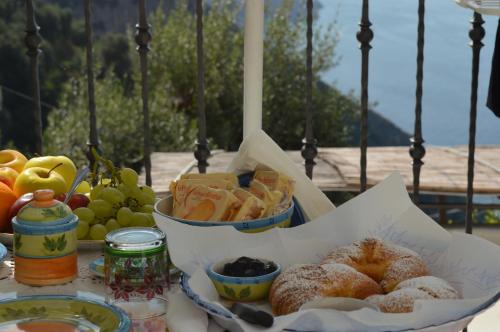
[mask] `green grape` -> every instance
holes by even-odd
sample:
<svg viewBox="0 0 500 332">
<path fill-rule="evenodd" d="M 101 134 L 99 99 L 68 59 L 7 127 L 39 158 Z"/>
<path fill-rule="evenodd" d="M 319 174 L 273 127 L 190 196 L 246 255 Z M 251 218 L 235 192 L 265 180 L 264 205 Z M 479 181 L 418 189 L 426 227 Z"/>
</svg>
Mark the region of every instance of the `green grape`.
<svg viewBox="0 0 500 332">
<path fill-rule="evenodd" d="M 95 214 L 96 217 L 102 218 L 107 217 L 111 217 L 113 214 L 113 207 L 111 204 L 104 200 L 100 199 L 95 199 L 97 200 L 92 200 L 88 205 L 87 207 L 92 210 Z"/>
<path fill-rule="evenodd" d="M 89 223 L 83 220 L 79 220 L 79 221 L 76 228 L 77 238 L 78 239 L 84 239 L 87 235 L 89 231 Z"/>
<path fill-rule="evenodd" d="M 110 217 L 96 217 L 93 222 L 92 224 L 100 224 L 104 225 Z"/>
<path fill-rule="evenodd" d="M 129 168 L 123 168 L 119 171 L 121 182 L 128 186 L 136 186 L 138 182 L 138 175 L 133 169 Z"/>
<path fill-rule="evenodd" d="M 90 194 L 90 199 L 93 200 L 97 199 L 98 194 L 105 188 L 106 188 L 106 185 L 102 184 L 99 184 L 91 189 Z"/>
<path fill-rule="evenodd" d="M 94 224 L 96 225 L 92 225 L 90 229 L 90 235 L 91 239 L 96 240 L 104 240 L 106 233 L 107 235 L 107 230 L 105 226 L 101 224 Z"/>
<path fill-rule="evenodd" d="M 97 199 L 101 199 L 106 201 L 112 205 L 113 207 L 117 207 L 118 208 L 122 206 L 125 200 L 125 195 L 119 190 L 115 188 L 111 187 L 109 187 L 102 189 L 97 195 Z"/>
<path fill-rule="evenodd" d="M 143 194 L 141 190 L 136 186 L 132 187 L 128 187 L 129 192 L 128 196 L 125 201 L 127 206 L 129 206 L 132 210 L 137 211 L 140 206 L 144 205 L 145 204 L 141 203 L 143 200 Z"/>
<path fill-rule="evenodd" d="M 128 197 L 130 193 L 130 190 L 128 186 L 123 183 L 121 183 L 117 185 L 117 189 L 126 197 Z"/>
<path fill-rule="evenodd" d="M 140 206 L 137 201 L 137 200 L 130 198 L 128 198 L 126 202 L 127 202 L 127 206 L 134 212 L 141 212 L 137 210 L 141 207 Z"/>
<path fill-rule="evenodd" d="M 141 193 L 137 195 L 136 199 L 139 205 L 141 206 L 145 205 L 149 205 L 153 203 L 149 198 L 148 195 L 141 192 Z"/>
<path fill-rule="evenodd" d="M 149 214 L 138 212 L 134 212 L 132 218 L 130 225 L 130 226 L 135 227 L 149 227 L 150 221 L 148 215 Z"/>
<path fill-rule="evenodd" d="M 121 227 L 119 223 L 118 223 L 116 219 L 110 219 L 106 222 L 105 226 L 108 232 L 110 232 Z"/>
<path fill-rule="evenodd" d="M 94 211 L 86 207 L 81 207 L 74 210 L 73 211 L 74 214 L 78 216 L 79 219 L 87 222 L 88 223 L 92 223 L 95 217 L 95 215 Z"/>
<path fill-rule="evenodd" d="M 131 222 L 133 214 L 132 210 L 130 208 L 126 207 L 123 207 L 119 209 L 116 216 L 117 216 L 117 222 L 122 226 L 128 226 Z"/>
<path fill-rule="evenodd" d="M 151 187 L 147 186 L 141 186 L 140 189 L 145 197 L 146 201 L 147 200 L 145 204 L 151 204 L 151 205 L 155 203 L 156 195 Z"/>
<path fill-rule="evenodd" d="M 138 212 L 151 213 L 155 210 L 154 209 L 153 205 L 145 204 L 147 205 L 144 205 L 138 208 Z"/>
<path fill-rule="evenodd" d="M 148 218 L 148 227 L 154 227 L 155 225 L 155 223 L 153 215 L 150 213 L 147 214 Z"/>
</svg>

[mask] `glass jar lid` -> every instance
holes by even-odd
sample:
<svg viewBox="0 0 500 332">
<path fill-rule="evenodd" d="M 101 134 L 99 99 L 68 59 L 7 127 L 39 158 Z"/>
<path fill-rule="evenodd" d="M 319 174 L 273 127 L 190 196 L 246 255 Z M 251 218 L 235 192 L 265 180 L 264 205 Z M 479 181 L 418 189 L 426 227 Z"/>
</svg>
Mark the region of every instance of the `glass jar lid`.
<svg viewBox="0 0 500 332">
<path fill-rule="evenodd" d="M 114 251 L 112 252 L 135 253 L 150 253 L 159 251 L 164 249 L 166 242 L 166 237 L 164 233 L 157 229 L 145 227 L 130 227 L 128 228 L 118 229 L 107 234 L 105 238 L 106 248 Z"/>
</svg>

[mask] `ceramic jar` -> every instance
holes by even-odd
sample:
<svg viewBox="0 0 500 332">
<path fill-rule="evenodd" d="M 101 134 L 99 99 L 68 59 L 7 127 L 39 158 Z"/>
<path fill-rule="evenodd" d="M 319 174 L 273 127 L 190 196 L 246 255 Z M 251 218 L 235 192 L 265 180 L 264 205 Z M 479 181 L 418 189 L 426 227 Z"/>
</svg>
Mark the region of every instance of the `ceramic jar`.
<svg viewBox="0 0 500 332">
<path fill-rule="evenodd" d="M 14 251 L 15 266 L 14 275 L 16 280 L 20 283 L 37 286 L 53 285 L 69 282 L 77 277 L 77 255 L 76 250 L 77 244 L 76 227 L 78 223 L 78 218 L 67 205 L 54 199 L 54 191 L 47 189 L 35 191 L 33 201 L 24 206 L 13 219 L 14 241 L 13 245 Z"/>
</svg>

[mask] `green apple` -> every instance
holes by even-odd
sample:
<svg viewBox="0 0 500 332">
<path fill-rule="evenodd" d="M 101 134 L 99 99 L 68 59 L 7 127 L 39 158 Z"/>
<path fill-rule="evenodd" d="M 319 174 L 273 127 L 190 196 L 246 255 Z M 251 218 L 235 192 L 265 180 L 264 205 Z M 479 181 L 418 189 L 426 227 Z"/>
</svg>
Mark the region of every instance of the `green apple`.
<svg viewBox="0 0 500 332">
<path fill-rule="evenodd" d="M 74 164 L 68 157 L 64 156 L 44 156 L 42 157 L 35 157 L 29 160 L 25 165 L 24 170 L 34 167 L 40 167 L 49 170 L 55 167 L 54 171 L 61 175 L 64 179 L 66 183 L 66 191 L 69 191 L 71 185 L 76 175 L 77 170 Z M 60 166 L 56 167 L 58 164 L 62 164 Z"/>
<path fill-rule="evenodd" d="M 19 197 L 25 193 L 34 192 L 39 189 L 52 189 L 56 195 L 65 193 L 67 189 L 67 184 L 63 176 L 55 171 L 40 167 L 30 167 L 19 174 L 14 185 L 13 192 Z"/>
</svg>

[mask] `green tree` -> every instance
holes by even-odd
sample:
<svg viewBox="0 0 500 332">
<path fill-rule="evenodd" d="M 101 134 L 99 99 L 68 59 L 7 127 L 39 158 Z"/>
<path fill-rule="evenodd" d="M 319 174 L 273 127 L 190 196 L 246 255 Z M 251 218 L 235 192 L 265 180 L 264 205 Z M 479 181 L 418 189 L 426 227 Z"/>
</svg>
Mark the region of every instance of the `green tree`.
<svg viewBox="0 0 500 332">
<path fill-rule="evenodd" d="M 104 78 L 95 82 L 95 98 L 97 106 L 98 132 L 102 153 L 109 159 L 113 160 L 116 165 L 135 165 L 142 155 L 143 135 L 140 92 L 138 83 L 130 90 L 131 96 L 124 93 L 124 82 L 110 72 Z M 45 133 L 45 147 L 47 154 L 58 154 L 63 153 L 67 155 L 78 164 L 85 164 L 89 129 L 87 104 L 86 81 L 85 75 L 81 75 L 65 86 L 59 109 L 50 114 L 48 120 L 48 127 Z M 151 123 L 152 143 L 153 151 L 176 151 L 188 149 L 194 140 L 194 128 L 186 117 L 171 106 L 171 98 L 163 94 L 157 94 L 153 90 L 150 96 Z"/>
<path fill-rule="evenodd" d="M 152 50 L 149 54 L 149 76 L 150 108 L 154 151 L 191 150 L 197 116 L 196 20 L 185 1 L 179 1 L 175 9 L 167 17 L 161 9 L 154 12 L 150 20 L 153 27 Z M 264 128 L 284 149 L 296 149 L 300 147 L 304 132 L 305 86 L 305 19 L 301 13 L 292 15 L 292 2 L 284 1 L 282 6 L 275 10 L 267 12 L 264 73 Z M 241 4 L 235 1 L 214 0 L 204 16 L 205 76 L 205 95 L 208 137 L 211 141 L 211 148 L 238 149 L 242 136 L 243 74 L 243 26 L 237 22 L 241 11 Z M 105 70 L 96 83 L 97 114 L 104 153 L 118 163 L 125 163 L 139 158 L 142 154 L 142 122 L 140 112 L 140 79 L 138 67 L 138 56 L 134 48 L 133 35 L 129 34 L 129 55 L 132 65 L 131 84 L 119 79 L 121 70 L 117 71 L 118 65 L 109 66 L 112 56 L 107 59 L 104 55 Z M 336 39 L 332 26 L 325 30 L 315 27 L 315 45 L 313 57 L 314 105 L 315 134 L 321 145 L 342 145 L 351 132 L 351 124 L 359 104 L 354 97 L 341 94 L 338 90 L 320 81 L 320 74 L 334 66 L 334 51 Z M 82 76 L 76 80 L 80 88 L 77 93 L 67 84 L 61 100 L 60 110 L 51 114 L 46 136 L 49 151 L 70 153 L 72 157 L 82 160 L 87 134 L 86 96 L 83 92 L 84 81 Z"/>
<path fill-rule="evenodd" d="M 31 93 L 31 80 L 29 62 L 24 44 L 25 28 L 25 14 L 24 1 L 0 1 L 0 61 L 2 68 L 0 75 L 0 84 L 3 88 L 3 105 L 0 115 L 0 125 L 2 134 L 0 140 L 4 146 L 10 140 L 21 150 L 29 151 L 33 148 L 34 134 L 32 130 L 26 130 L 26 128 L 33 128 Z M 43 39 L 41 46 L 42 52 L 39 57 L 39 63 L 40 86 L 42 105 L 42 116 L 44 123 L 51 108 L 49 105 L 56 105 L 63 84 L 80 66 L 80 59 L 77 55 L 79 48 L 84 45 L 82 22 L 73 20 L 70 9 L 62 9 L 56 5 L 44 3 L 39 3 L 36 12 L 36 19 L 41 28 L 40 33 Z"/>
<path fill-rule="evenodd" d="M 305 35 L 306 29 L 304 13 L 293 14 L 294 1 L 285 1 L 274 11 L 267 10 L 265 44 L 263 119 L 264 129 L 285 149 L 296 149 L 300 147 L 304 131 L 305 87 Z M 242 132 L 243 78 L 243 27 L 236 23 L 242 8 L 235 1 L 213 1 L 210 10 L 205 14 L 204 24 L 206 83 L 205 95 L 208 136 L 213 140 L 215 147 L 235 151 L 241 142 Z M 197 112 L 196 86 L 196 20 L 184 5 L 179 5 L 167 18 L 158 10 L 151 19 L 155 31 L 150 65 L 155 86 L 166 87 L 175 98 L 180 109 L 195 120 Z M 355 98 L 341 94 L 338 90 L 321 82 L 320 75 L 334 66 L 334 50 L 337 39 L 332 25 L 325 30 L 318 27 L 314 28 L 313 80 L 314 88 L 314 116 L 316 136 L 322 145 L 342 145 L 351 132 L 351 126 L 358 104 Z"/>
</svg>

